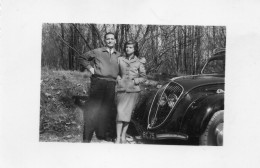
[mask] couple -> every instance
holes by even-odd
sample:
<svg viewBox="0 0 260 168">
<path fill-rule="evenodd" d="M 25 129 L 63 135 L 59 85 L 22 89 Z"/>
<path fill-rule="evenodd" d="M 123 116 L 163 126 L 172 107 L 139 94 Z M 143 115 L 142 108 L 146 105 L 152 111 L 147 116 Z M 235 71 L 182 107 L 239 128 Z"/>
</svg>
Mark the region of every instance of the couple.
<svg viewBox="0 0 260 168">
<path fill-rule="evenodd" d="M 138 46 L 137 42 L 129 41 L 124 44 L 124 50 L 125 54 L 123 56 L 114 48 L 116 43 L 115 35 L 110 32 L 105 34 L 104 38 L 106 45 L 106 47 L 95 49 L 84 54 L 81 58 L 81 65 L 92 73 L 89 100 L 84 111 L 84 121 L 83 142 L 91 142 L 94 131 L 98 139 L 110 141 L 112 131 L 114 127 L 111 127 L 112 123 L 116 120 L 116 131 L 117 137 L 115 143 L 126 143 L 126 133 L 131 117 L 131 115 L 137 102 L 138 96 L 138 92 L 140 92 L 139 84 L 145 81 L 146 76 L 144 67 L 145 59 L 139 59 Z M 116 117 L 113 111 L 113 107 L 116 101 L 117 111 Z"/>
</svg>

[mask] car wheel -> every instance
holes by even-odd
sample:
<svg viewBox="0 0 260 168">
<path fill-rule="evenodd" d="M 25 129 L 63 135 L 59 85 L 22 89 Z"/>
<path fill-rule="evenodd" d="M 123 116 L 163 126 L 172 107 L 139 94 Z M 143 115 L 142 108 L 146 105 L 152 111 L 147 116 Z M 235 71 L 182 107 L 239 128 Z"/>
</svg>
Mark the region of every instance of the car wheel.
<svg viewBox="0 0 260 168">
<path fill-rule="evenodd" d="M 219 110 L 221 111 L 217 111 L 211 118 L 207 126 L 205 131 L 204 132 L 200 137 L 200 145 L 218 146 L 222 146 L 223 144 L 223 125 L 224 121 L 223 117 L 224 119 L 224 110 Z"/>
</svg>

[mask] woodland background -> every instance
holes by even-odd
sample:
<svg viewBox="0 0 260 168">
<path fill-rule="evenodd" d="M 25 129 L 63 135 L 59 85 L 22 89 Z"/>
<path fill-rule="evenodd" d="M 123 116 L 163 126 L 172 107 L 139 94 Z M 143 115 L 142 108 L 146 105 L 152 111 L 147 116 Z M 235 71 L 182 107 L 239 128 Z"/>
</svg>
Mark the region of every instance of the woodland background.
<svg viewBox="0 0 260 168">
<path fill-rule="evenodd" d="M 42 25 L 42 56 L 41 65 L 50 69 L 63 70 L 80 70 L 79 59 L 78 59 L 80 55 L 92 49 L 104 46 L 104 34 L 107 32 L 114 32 L 117 42 L 116 49 L 122 53 L 123 45 L 127 40 L 134 40 L 138 42 L 140 55 L 146 58 L 147 61 L 146 66 L 147 73 L 161 73 L 180 76 L 178 75 L 198 74 L 208 57 L 210 57 L 215 48 L 225 48 L 226 44 L 226 30 L 225 26 L 183 26 L 161 25 L 142 25 L 120 24 L 85 24 L 63 23 L 46 23 Z"/>
</svg>

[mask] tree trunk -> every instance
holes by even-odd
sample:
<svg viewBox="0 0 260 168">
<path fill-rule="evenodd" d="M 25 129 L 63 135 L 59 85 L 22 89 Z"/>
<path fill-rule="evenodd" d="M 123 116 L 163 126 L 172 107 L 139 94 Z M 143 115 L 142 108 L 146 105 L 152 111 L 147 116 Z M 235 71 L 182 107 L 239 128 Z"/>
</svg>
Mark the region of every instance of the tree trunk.
<svg viewBox="0 0 260 168">
<path fill-rule="evenodd" d="M 93 48 L 98 48 L 98 44 L 97 40 L 98 40 L 95 28 L 95 25 L 93 24 L 91 24 L 91 28 L 92 38 L 92 42 Z"/>
<path fill-rule="evenodd" d="M 74 57 L 73 59 L 74 55 L 74 50 L 73 50 L 70 48 L 68 48 L 69 60 L 69 70 L 73 70 L 74 66 L 73 68 L 74 61 Z M 70 25 L 70 38 L 69 42 L 70 46 L 74 48 L 74 32 L 73 27 L 74 26 Z"/>
<path fill-rule="evenodd" d="M 61 65 L 64 70 L 64 44 L 62 41 L 61 46 Z M 61 35 L 62 39 L 66 39 L 65 38 L 64 35 L 65 37 L 64 32 L 64 24 L 62 23 L 60 24 L 61 30 Z"/>
<path fill-rule="evenodd" d="M 118 25 L 117 24 L 115 34 L 115 38 L 117 42 L 115 47 L 117 51 L 120 51 L 121 53 L 121 49 L 118 47 L 120 46 L 119 43 L 119 34 L 120 26 Z"/>
<path fill-rule="evenodd" d="M 186 51 L 186 42 L 187 36 L 186 32 L 187 34 L 186 26 L 184 26 L 183 33 L 184 33 L 184 37 L 182 38 L 184 38 L 183 53 L 183 70 L 185 73 L 186 75 L 187 73 L 187 67 L 186 56 L 187 58 Z"/>
</svg>

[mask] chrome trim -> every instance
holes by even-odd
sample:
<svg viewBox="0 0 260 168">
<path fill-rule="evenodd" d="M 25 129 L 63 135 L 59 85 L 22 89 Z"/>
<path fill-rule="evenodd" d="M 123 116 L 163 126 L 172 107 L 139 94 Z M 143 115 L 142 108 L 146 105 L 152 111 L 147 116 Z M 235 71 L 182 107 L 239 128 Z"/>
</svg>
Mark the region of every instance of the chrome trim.
<svg viewBox="0 0 260 168">
<path fill-rule="evenodd" d="M 205 74 L 203 72 L 205 68 L 209 61 L 207 61 L 205 65 L 203 67 L 200 72 L 200 74 Z"/>
<path fill-rule="evenodd" d="M 207 76 L 221 75 L 225 75 L 224 74 L 214 73 L 209 74 L 205 74 L 201 73 L 202 74 L 193 75 L 189 75 L 183 76 L 175 77 L 169 80 L 174 81 L 178 79 L 184 79 L 193 77 L 197 77 L 204 76 L 202 77 Z"/>
<path fill-rule="evenodd" d="M 151 128 L 150 125 L 149 121 L 150 115 L 151 110 L 154 103 L 154 101 L 159 91 L 159 89 L 156 93 L 156 95 L 155 95 L 152 103 L 150 108 L 147 122 L 148 124 L 147 129 Z M 167 88 L 170 83 L 170 81 L 165 87 L 162 93 L 164 93 L 165 89 Z M 157 114 L 158 107 L 157 105 L 156 114 Z M 161 98 L 163 94 L 162 94 L 160 98 Z"/>
<path fill-rule="evenodd" d="M 184 135 L 183 133 L 183 135 L 179 134 L 173 134 L 167 133 L 169 134 L 156 134 L 156 138 L 157 140 L 166 139 L 175 139 L 188 140 L 188 135 Z"/>
<path fill-rule="evenodd" d="M 222 89 L 219 89 L 215 92 L 218 94 L 224 93 L 226 92 Z"/>
<path fill-rule="evenodd" d="M 156 96 L 159 90 L 157 92 L 151 105 L 151 107 L 149 111 L 148 119 L 147 123 L 148 123 L 147 129 L 153 129 L 157 128 L 163 124 L 164 124 L 166 120 L 167 120 L 169 116 L 172 112 L 173 110 L 176 106 L 176 103 L 177 105 L 179 101 L 181 96 L 182 96 L 182 95 L 184 91 L 184 89 L 182 85 L 176 82 L 170 81 L 172 82 L 169 82 L 162 93 L 164 93 L 165 89 L 167 88 L 170 83 L 174 83 L 181 87 L 182 89 L 182 91 L 179 96 L 174 105 L 174 107 L 172 107 L 169 113 L 161 123 L 162 124 L 160 124 L 155 127 L 151 127 L 149 121 L 150 116 L 151 112 L 151 109 L 154 102 Z M 156 113 L 155 117 L 157 114 L 159 105 L 157 105 Z"/>
<path fill-rule="evenodd" d="M 185 75 L 187 76 L 183 76 L 175 77 L 169 80 L 173 81 L 177 79 L 179 79 L 184 78 L 182 79 L 187 78 L 198 76 L 202 76 L 200 75 Z"/>
</svg>

